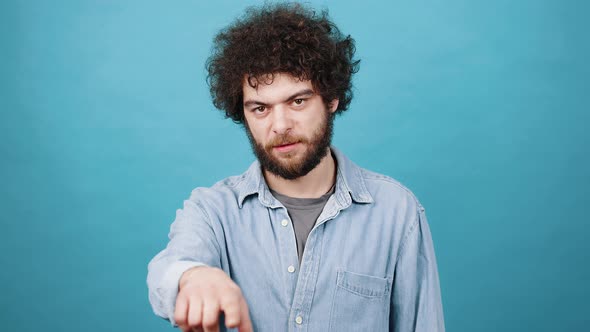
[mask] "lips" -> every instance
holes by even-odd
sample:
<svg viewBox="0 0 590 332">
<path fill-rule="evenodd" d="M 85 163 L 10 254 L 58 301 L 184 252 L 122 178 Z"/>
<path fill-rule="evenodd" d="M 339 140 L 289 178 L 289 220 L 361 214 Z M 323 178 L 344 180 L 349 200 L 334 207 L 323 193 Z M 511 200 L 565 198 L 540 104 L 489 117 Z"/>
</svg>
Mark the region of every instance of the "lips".
<svg viewBox="0 0 590 332">
<path fill-rule="evenodd" d="M 296 142 L 291 142 L 293 143 L 288 143 L 280 145 L 277 145 L 274 147 L 279 148 L 288 146 L 298 143 Z"/>
<path fill-rule="evenodd" d="M 293 143 L 289 143 L 280 145 L 275 145 L 273 149 L 279 152 L 288 152 L 295 148 L 298 144 L 300 142 L 291 142 Z"/>
</svg>

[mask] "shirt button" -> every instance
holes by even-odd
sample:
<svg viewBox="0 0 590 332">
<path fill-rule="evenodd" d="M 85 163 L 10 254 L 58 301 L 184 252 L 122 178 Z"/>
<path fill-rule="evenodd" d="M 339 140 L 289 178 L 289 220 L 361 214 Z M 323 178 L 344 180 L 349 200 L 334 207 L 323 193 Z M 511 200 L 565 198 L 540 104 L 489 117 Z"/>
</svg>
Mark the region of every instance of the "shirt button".
<svg viewBox="0 0 590 332">
<path fill-rule="evenodd" d="M 295 267 L 291 265 L 291 266 L 288 267 L 288 271 L 289 273 L 293 273 L 295 271 Z"/>
<path fill-rule="evenodd" d="M 301 325 L 303 320 L 301 316 L 297 316 L 295 320 L 296 323 L 300 325 L 300 323 Z"/>
<path fill-rule="evenodd" d="M 288 225 L 288 220 L 284 219 L 281 221 L 281 225 L 285 227 Z"/>
</svg>

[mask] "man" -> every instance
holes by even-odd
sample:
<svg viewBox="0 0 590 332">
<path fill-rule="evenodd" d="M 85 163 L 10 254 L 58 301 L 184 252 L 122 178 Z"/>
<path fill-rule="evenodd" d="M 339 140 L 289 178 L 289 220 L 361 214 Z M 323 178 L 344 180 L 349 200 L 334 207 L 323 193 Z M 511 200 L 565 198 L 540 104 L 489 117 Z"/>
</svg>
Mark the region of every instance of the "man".
<svg viewBox="0 0 590 332">
<path fill-rule="evenodd" d="M 411 192 L 393 179 L 358 167 L 331 144 L 333 116 L 347 109 L 351 99 L 351 79 L 359 65 L 354 59 L 354 41 L 348 36 L 343 36 L 325 13 L 318 15 L 300 5 L 282 4 L 249 9 L 244 17 L 219 33 L 215 40 L 215 49 L 208 63 L 209 78 L 214 104 L 236 122 L 243 124 L 257 159 L 245 173 L 225 179 L 210 188 L 196 188 L 185 202 L 171 227 L 168 246 L 151 260 L 148 269 L 149 298 L 155 313 L 186 331 L 215 331 L 236 328 L 243 331 L 445 331 L 438 276 L 432 240 L 423 208 Z"/>
</svg>

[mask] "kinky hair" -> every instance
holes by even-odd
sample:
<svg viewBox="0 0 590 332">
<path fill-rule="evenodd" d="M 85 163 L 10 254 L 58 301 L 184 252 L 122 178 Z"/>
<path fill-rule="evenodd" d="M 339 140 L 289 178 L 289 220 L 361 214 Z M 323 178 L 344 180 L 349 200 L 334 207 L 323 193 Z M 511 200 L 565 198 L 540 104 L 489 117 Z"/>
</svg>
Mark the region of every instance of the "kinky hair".
<svg viewBox="0 0 590 332">
<path fill-rule="evenodd" d="M 244 123 L 243 100 L 243 85 L 246 79 L 249 85 L 256 89 L 259 82 L 266 84 L 271 84 L 275 73 L 288 73 L 300 80 L 311 80 L 313 87 L 326 104 L 335 99 L 340 99 L 335 113 L 341 113 L 347 109 L 352 99 L 352 75 L 358 71 L 360 60 L 354 60 L 355 42 L 350 36 L 344 36 L 329 18 L 326 10 L 318 13 L 299 4 L 281 3 L 248 8 L 243 16 L 218 33 L 214 39 L 212 54 L 208 59 L 206 65 L 208 73 L 207 79 L 214 106 L 225 112 L 226 117 L 237 123 Z"/>
</svg>

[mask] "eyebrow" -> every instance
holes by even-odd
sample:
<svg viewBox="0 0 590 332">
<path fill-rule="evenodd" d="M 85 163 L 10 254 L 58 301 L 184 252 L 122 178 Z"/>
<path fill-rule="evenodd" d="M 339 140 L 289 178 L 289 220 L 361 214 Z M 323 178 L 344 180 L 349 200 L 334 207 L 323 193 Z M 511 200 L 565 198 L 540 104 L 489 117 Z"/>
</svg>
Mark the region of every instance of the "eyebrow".
<svg viewBox="0 0 590 332">
<path fill-rule="evenodd" d="M 314 94 L 314 91 L 311 89 L 305 89 L 295 93 L 284 100 L 283 102 L 287 102 L 293 100 L 298 98 L 296 97 L 308 97 Z M 268 106 L 268 104 L 259 101 L 253 100 L 248 100 L 244 102 L 243 106 L 245 107 L 254 106 L 252 105 Z"/>
</svg>

